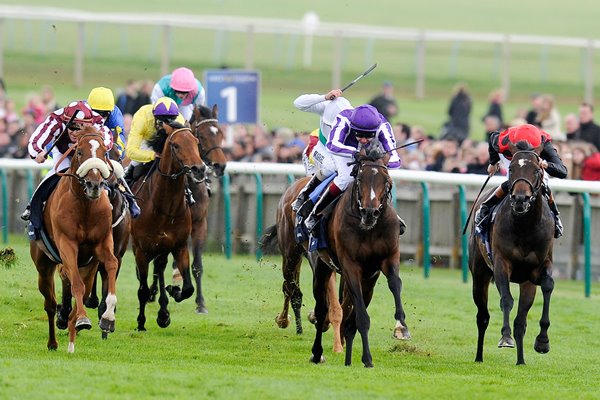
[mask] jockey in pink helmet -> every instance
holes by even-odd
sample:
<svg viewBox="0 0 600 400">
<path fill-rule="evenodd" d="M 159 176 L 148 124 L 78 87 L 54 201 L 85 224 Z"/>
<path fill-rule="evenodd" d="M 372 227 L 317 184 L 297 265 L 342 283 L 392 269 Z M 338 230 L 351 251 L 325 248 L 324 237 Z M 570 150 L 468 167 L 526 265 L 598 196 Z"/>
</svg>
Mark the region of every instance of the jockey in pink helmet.
<svg viewBox="0 0 600 400">
<path fill-rule="evenodd" d="M 206 97 L 205 90 L 199 80 L 195 78 L 194 74 L 189 68 L 181 67 L 176 69 L 170 74 L 163 77 L 155 84 L 151 96 L 152 104 L 162 97 L 167 97 L 172 99 L 177 104 L 179 111 L 186 121 L 189 121 L 193 113 L 194 107 L 201 105 L 205 105 Z"/>
</svg>

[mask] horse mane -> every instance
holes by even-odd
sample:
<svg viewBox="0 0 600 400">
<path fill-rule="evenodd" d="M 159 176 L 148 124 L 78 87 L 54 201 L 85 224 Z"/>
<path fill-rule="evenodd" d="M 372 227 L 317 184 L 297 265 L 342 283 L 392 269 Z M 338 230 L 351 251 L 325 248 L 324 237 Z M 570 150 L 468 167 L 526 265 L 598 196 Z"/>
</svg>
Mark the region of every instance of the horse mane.
<svg viewBox="0 0 600 400">
<path fill-rule="evenodd" d="M 374 162 L 378 160 L 383 158 L 386 154 L 385 152 L 381 152 L 378 148 L 372 148 L 368 150 L 366 154 L 360 154 L 359 161 L 369 161 Z"/>
<path fill-rule="evenodd" d="M 534 150 L 533 149 L 533 147 L 527 141 L 523 140 L 516 142 L 515 147 L 520 151 Z"/>
<path fill-rule="evenodd" d="M 148 140 L 148 144 L 151 149 L 157 153 L 162 153 L 165 144 L 168 136 L 164 128 L 159 128 L 153 137 Z M 173 121 L 167 124 L 174 129 L 181 129 L 185 127 L 184 125 L 176 121 Z"/>
<path fill-rule="evenodd" d="M 88 134 L 99 134 L 101 133 L 97 128 L 92 125 L 85 125 L 80 128 L 72 133 L 71 134 L 74 139 L 79 140 L 79 138 Z"/>
</svg>

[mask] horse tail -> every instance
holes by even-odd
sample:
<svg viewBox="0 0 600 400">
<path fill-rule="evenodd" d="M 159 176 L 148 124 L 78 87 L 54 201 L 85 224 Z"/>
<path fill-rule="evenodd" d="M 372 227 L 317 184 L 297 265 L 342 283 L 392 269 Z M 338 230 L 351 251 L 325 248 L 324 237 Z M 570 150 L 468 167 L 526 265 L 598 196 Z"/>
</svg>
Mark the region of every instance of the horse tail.
<svg viewBox="0 0 600 400">
<path fill-rule="evenodd" d="M 265 252 L 270 253 L 274 253 L 274 250 L 278 244 L 277 229 L 277 225 L 273 225 L 267 228 L 266 228 L 259 242 L 260 248 Z"/>
</svg>

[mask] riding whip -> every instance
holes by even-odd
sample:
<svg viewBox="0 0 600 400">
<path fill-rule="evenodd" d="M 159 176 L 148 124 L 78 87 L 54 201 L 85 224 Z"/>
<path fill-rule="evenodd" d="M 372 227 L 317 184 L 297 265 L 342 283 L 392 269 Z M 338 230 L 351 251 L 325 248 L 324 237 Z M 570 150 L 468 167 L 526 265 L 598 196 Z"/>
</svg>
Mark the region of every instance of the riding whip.
<svg viewBox="0 0 600 400">
<path fill-rule="evenodd" d="M 51 152 L 56 145 L 57 145 L 59 141 L 67 130 L 68 130 L 69 125 L 73 122 L 77 113 L 76 111 L 71 117 L 67 124 L 66 124 L 64 129 L 56 138 L 49 149 L 47 151 L 46 156 L 51 153 Z"/>
<path fill-rule="evenodd" d="M 425 140 L 426 139 L 418 139 L 418 140 L 408 143 L 406 143 L 402 145 L 388 151 L 389 152 L 400 149 L 406 147 L 410 146 L 411 145 L 417 144 Z"/>
<path fill-rule="evenodd" d="M 493 171 L 493 172 L 489 174 L 473 203 L 467 219 L 464 226 L 462 234 L 463 235 L 465 234 L 471 218 L 473 211 L 478 200 L 480 196 L 487 184 L 490 179 L 495 173 L 497 171 Z"/>
<path fill-rule="evenodd" d="M 340 90 L 343 92 L 355 84 L 355 83 L 368 74 L 374 69 L 377 67 L 377 63 L 375 63 L 360 75 L 351 82 L 348 84 L 343 88 Z"/>
</svg>

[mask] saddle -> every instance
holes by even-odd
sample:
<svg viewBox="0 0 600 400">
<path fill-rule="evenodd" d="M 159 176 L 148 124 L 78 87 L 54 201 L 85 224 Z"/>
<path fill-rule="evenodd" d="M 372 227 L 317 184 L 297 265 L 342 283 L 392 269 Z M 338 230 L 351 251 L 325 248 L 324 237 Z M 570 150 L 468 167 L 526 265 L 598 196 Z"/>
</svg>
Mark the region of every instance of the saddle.
<svg viewBox="0 0 600 400">
<path fill-rule="evenodd" d="M 295 230 L 295 239 L 297 243 L 301 243 L 310 239 L 310 234 L 302 222 L 303 222 L 304 218 L 298 214 L 296 214 L 294 232 Z M 334 173 L 322 182 L 309 194 L 309 198 L 311 202 L 315 205 L 322 194 L 328 186 L 333 179 L 337 176 L 337 173 Z M 333 208 L 334 207 L 330 207 L 337 202 L 337 198 L 331 205 L 326 208 L 323 213 L 323 216 L 330 213 Z M 316 226 L 323 225 L 320 221 Z"/>
<path fill-rule="evenodd" d="M 493 264 L 492 262 L 493 258 L 490 239 L 490 233 L 494 223 L 498 208 L 505 202 L 508 201 L 508 196 L 503 199 L 496 205 L 492 206 L 489 215 L 482 221 L 480 225 L 475 228 L 475 233 L 480 239 L 481 243 L 485 248 L 485 252 L 481 251 L 484 255 L 485 260 L 489 267 L 492 268 Z M 485 256 L 487 254 L 487 259 Z"/>
</svg>

